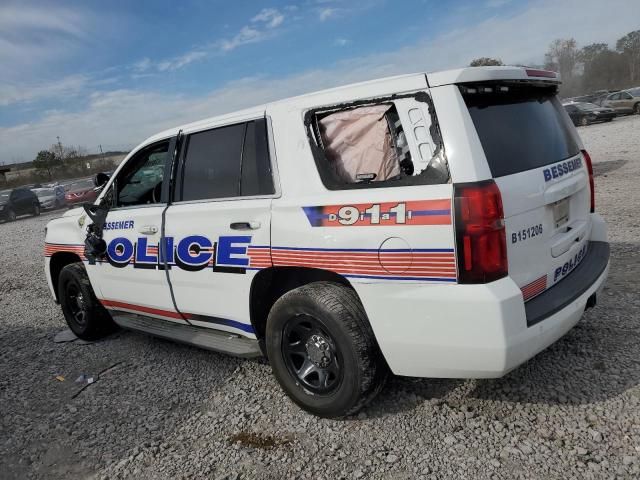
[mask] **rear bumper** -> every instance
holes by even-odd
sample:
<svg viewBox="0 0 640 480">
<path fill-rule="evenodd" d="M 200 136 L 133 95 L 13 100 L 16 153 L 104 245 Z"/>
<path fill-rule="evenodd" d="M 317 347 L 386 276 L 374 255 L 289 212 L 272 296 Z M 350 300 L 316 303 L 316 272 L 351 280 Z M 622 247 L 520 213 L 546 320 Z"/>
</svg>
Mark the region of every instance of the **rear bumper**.
<svg viewBox="0 0 640 480">
<path fill-rule="evenodd" d="M 577 323 L 583 314 L 589 299 L 603 288 L 609 266 L 608 256 L 609 248 L 607 242 L 591 242 L 590 252 L 572 274 L 548 292 L 525 304 L 520 289 L 509 277 L 484 285 L 407 285 L 392 287 L 387 284 L 354 284 L 363 302 L 382 352 L 392 371 L 398 375 L 422 377 L 469 378 L 493 378 L 502 376 L 537 354 L 559 339 Z M 528 319 L 533 315 L 537 316 L 535 324 L 528 325 Z M 545 297 L 548 304 L 543 308 Z"/>
</svg>

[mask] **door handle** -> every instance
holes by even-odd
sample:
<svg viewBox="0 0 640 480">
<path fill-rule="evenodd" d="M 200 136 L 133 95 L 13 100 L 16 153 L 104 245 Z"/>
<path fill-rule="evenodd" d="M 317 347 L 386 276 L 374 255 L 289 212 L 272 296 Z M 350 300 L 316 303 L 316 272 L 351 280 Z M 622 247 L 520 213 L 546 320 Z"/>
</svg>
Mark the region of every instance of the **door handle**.
<svg viewBox="0 0 640 480">
<path fill-rule="evenodd" d="M 156 226 L 152 225 L 146 225 L 141 227 L 137 230 L 144 235 L 153 235 L 157 233 L 158 232 L 158 228 Z"/>
<path fill-rule="evenodd" d="M 260 222 L 254 221 L 252 222 L 234 222 L 230 224 L 230 228 L 234 230 L 255 230 L 259 228 L 260 228 L 261 224 Z"/>
</svg>

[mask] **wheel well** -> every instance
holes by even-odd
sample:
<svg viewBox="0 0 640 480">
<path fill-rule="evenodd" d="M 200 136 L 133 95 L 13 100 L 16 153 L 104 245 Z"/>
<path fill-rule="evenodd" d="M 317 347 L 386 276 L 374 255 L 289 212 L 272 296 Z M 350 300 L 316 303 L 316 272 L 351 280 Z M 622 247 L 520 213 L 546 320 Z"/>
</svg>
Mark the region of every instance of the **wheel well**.
<svg viewBox="0 0 640 480">
<path fill-rule="evenodd" d="M 327 270 L 299 267 L 272 267 L 260 271 L 253 279 L 250 291 L 250 316 L 252 325 L 258 338 L 264 339 L 267 318 L 273 304 L 283 295 L 289 291 L 312 282 L 323 281 L 330 281 L 342 284 L 352 288 L 348 280 L 341 275 Z"/>
<path fill-rule="evenodd" d="M 58 281 L 60 273 L 64 267 L 72 263 L 81 262 L 81 258 L 76 254 L 68 252 L 58 252 L 51 257 L 49 267 L 50 268 L 51 280 L 55 294 L 56 301 L 59 301 L 58 294 Z"/>
</svg>

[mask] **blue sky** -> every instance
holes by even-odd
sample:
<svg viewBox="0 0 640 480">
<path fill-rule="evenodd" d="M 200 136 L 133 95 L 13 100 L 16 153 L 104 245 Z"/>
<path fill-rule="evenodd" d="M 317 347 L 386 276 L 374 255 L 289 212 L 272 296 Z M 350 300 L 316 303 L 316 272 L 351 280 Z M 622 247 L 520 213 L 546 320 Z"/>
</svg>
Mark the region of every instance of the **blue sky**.
<svg viewBox="0 0 640 480">
<path fill-rule="evenodd" d="M 613 42 L 623 34 L 640 27 L 640 3 L 636 0 L 608 0 L 607 11 L 625 11 L 626 15 L 611 15 L 603 23 L 601 0 L 394 0 L 297 0 L 263 2 L 186 0 L 182 1 L 101 1 L 13 2 L 4 0 L 0 8 L 0 129 L 0 163 L 31 160 L 37 151 L 54 143 L 58 134 L 64 144 L 81 145 L 94 152 L 101 143 L 105 149 L 129 148 L 163 128 L 308 91 L 392 74 L 460 67 L 479 56 L 495 56 L 509 63 L 541 64 L 546 47 L 554 38 L 574 36 L 582 45 L 597 41 Z"/>
</svg>

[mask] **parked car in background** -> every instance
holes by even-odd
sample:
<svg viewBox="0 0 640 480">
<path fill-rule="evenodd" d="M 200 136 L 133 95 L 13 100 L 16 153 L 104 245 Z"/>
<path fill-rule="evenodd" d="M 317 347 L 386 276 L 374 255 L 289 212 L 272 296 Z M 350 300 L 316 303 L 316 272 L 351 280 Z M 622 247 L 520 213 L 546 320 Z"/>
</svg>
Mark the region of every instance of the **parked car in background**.
<svg viewBox="0 0 640 480">
<path fill-rule="evenodd" d="M 584 126 L 598 122 L 611 122 L 617 115 L 616 111 L 612 108 L 602 107 L 592 103 L 581 102 L 563 103 L 564 110 L 565 109 L 575 126 L 581 125 Z"/>
<path fill-rule="evenodd" d="M 27 214 L 32 214 L 36 216 L 40 214 L 40 203 L 36 194 L 26 188 L 17 188 L 12 190 L 6 190 L 0 191 L 0 219 L 6 221 L 11 221 L 15 220 L 17 216 Z"/>
<path fill-rule="evenodd" d="M 34 189 L 32 190 L 37 196 L 43 210 L 57 209 L 63 207 L 66 203 L 64 188 L 61 186 L 56 186 L 54 187 L 46 187 Z"/>
<path fill-rule="evenodd" d="M 65 195 L 65 199 L 67 204 L 70 208 L 87 202 L 92 203 L 96 200 L 98 193 L 95 189 L 95 186 L 92 179 L 85 179 L 71 184 L 67 186 L 67 192 Z"/>
<path fill-rule="evenodd" d="M 613 108 L 620 114 L 640 114 L 640 96 L 635 96 L 628 91 L 621 91 L 608 95 L 602 103 L 602 106 Z"/>
</svg>

